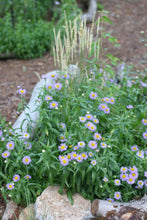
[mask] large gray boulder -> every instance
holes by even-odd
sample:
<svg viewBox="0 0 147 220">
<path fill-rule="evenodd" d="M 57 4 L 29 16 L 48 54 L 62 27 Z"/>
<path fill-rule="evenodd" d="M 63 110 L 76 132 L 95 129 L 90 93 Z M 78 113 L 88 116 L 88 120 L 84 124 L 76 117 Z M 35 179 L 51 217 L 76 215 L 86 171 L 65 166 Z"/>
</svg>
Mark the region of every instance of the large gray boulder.
<svg viewBox="0 0 147 220">
<path fill-rule="evenodd" d="M 85 200 L 83 197 L 76 193 L 73 197 L 74 204 L 72 206 L 66 193 L 62 195 L 58 193 L 59 187 L 60 186 L 48 186 L 43 192 L 37 199 L 35 205 L 35 211 L 36 213 L 35 220 L 81 220 L 85 219 L 89 216 L 91 216 L 91 204 L 90 200 Z"/>
</svg>

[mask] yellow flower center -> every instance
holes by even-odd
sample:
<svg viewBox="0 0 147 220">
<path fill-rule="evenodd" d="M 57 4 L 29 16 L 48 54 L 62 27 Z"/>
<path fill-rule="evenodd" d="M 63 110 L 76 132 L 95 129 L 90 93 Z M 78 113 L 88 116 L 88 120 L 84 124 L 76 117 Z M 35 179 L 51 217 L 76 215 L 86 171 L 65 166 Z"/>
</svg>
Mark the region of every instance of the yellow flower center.
<svg viewBox="0 0 147 220">
<path fill-rule="evenodd" d="M 64 149 L 66 147 L 63 145 L 62 144 L 61 149 Z"/>
<path fill-rule="evenodd" d="M 97 135 L 95 136 L 98 138 L 101 136 Z"/>
<path fill-rule="evenodd" d="M 4 153 L 4 156 L 7 156 L 7 153 Z"/>
<path fill-rule="evenodd" d="M 53 108 L 55 106 L 57 105 L 54 103 L 52 103 Z"/>
<path fill-rule="evenodd" d="M 12 188 L 14 186 L 10 185 L 9 184 L 9 188 Z"/>
<path fill-rule="evenodd" d="M 26 162 L 30 161 L 26 158 L 25 161 Z"/>
<path fill-rule="evenodd" d="M 11 144 L 10 142 L 9 147 L 12 147 L 12 143 Z"/>
<path fill-rule="evenodd" d="M 67 161 L 66 160 L 62 160 L 63 163 L 65 164 Z"/>
</svg>

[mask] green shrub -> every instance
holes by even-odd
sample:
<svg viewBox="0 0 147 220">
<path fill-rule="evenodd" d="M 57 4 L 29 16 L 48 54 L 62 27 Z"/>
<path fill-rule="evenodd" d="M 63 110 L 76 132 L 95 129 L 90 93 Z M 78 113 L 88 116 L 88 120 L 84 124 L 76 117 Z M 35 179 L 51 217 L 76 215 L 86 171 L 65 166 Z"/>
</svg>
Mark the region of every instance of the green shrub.
<svg viewBox="0 0 147 220">
<path fill-rule="evenodd" d="M 34 1 L 27 3 L 26 1 L 26 11 L 23 7 L 24 1 L 20 1 L 19 4 L 17 2 L 16 12 L 13 20 L 12 14 L 8 13 L 2 18 L 0 18 L 0 54 L 6 53 L 7 54 L 12 54 L 19 58 L 24 59 L 34 58 L 37 57 L 41 57 L 45 52 L 50 50 L 52 45 L 54 41 L 53 30 L 55 22 L 56 24 L 55 29 L 57 30 L 62 27 L 65 23 L 65 18 L 64 13 L 66 13 L 67 19 L 71 20 L 77 16 L 80 12 L 74 0 L 70 1 L 65 1 L 63 0 L 60 7 L 56 6 L 52 7 L 53 3 L 49 4 L 52 9 L 54 8 L 52 17 L 53 21 L 49 22 L 43 19 L 44 17 L 43 12 L 43 8 L 47 7 L 47 1 L 44 1 L 44 7 L 40 1 L 36 1 L 38 5 L 36 10 L 34 11 L 33 7 Z M 66 29 L 62 28 L 61 37 L 63 37 Z M 20 12 L 22 7 L 22 13 Z M 27 11 L 27 14 L 24 12 Z"/>
</svg>

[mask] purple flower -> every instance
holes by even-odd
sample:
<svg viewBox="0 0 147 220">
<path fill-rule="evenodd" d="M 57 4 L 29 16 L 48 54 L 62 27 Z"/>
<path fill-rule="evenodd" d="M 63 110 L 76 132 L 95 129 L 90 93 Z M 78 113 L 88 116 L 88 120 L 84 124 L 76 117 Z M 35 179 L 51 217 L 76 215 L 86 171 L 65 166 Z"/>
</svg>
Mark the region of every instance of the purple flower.
<svg viewBox="0 0 147 220">
<path fill-rule="evenodd" d="M 110 99 L 110 103 L 109 101 L 110 104 L 114 104 L 115 102 L 114 98 L 112 96 Z"/>
<path fill-rule="evenodd" d="M 53 84 L 49 83 L 47 83 L 46 88 L 50 90 L 53 89 Z"/>
<path fill-rule="evenodd" d="M 88 156 L 86 152 L 82 152 L 81 154 L 84 160 L 85 160 L 89 157 Z"/>
<path fill-rule="evenodd" d="M 107 201 L 110 202 L 114 202 L 114 199 L 108 198 L 107 197 Z"/>
<path fill-rule="evenodd" d="M 131 172 L 129 176 L 132 178 L 134 178 L 134 179 L 138 178 L 138 172 Z"/>
<path fill-rule="evenodd" d="M 97 161 L 96 163 L 96 160 L 92 160 L 91 163 L 92 165 L 96 165 Z"/>
<path fill-rule="evenodd" d="M 0 137 L 1 137 L 3 133 L 1 129 L 0 132 Z"/>
<path fill-rule="evenodd" d="M 126 167 L 121 167 L 120 172 L 126 173 L 128 170 L 128 168 Z"/>
<path fill-rule="evenodd" d="M 147 125 L 147 119 L 142 119 L 142 123 L 145 125 Z"/>
<path fill-rule="evenodd" d="M 60 142 L 65 142 L 66 140 L 64 134 L 61 134 L 60 137 Z"/>
<path fill-rule="evenodd" d="M 83 160 L 83 158 L 81 154 L 77 154 L 76 160 L 78 161 L 76 162 L 82 162 Z"/>
<path fill-rule="evenodd" d="M 142 180 L 139 180 L 137 183 L 137 184 L 141 189 L 143 187 L 144 183 Z"/>
<path fill-rule="evenodd" d="M 79 146 L 74 146 L 74 150 L 78 150 L 79 148 Z"/>
<path fill-rule="evenodd" d="M 110 102 L 110 99 L 107 97 L 105 97 L 104 100 L 107 104 L 108 103 Z"/>
<path fill-rule="evenodd" d="M 10 155 L 9 151 L 5 151 L 0 155 L 4 158 L 6 158 L 10 156 Z"/>
<path fill-rule="evenodd" d="M 107 115 L 108 114 L 110 113 L 110 108 L 105 108 L 104 111 Z"/>
<path fill-rule="evenodd" d="M 144 174 L 145 177 L 147 177 L 147 171 L 145 171 Z"/>
<path fill-rule="evenodd" d="M 20 179 L 20 175 L 16 174 L 13 176 L 13 181 L 16 182 Z"/>
<path fill-rule="evenodd" d="M 94 155 L 92 154 L 94 153 L 90 152 L 88 153 L 89 157 L 92 157 Z"/>
<path fill-rule="evenodd" d="M 133 172 L 138 172 L 138 170 L 136 166 L 132 166 L 134 167 L 129 167 L 129 171 L 135 173 Z"/>
<path fill-rule="evenodd" d="M 120 178 L 122 181 L 126 181 L 128 178 L 128 174 L 124 173 L 122 173 L 120 174 Z"/>
<path fill-rule="evenodd" d="M 61 152 L 67 150 L 68 146 L 66 144 L 62 144 L 58 146 L 58 148 Z"/>
<path fill-rule="evenodd" d="M 92 123 L 91 124 L 88 128 L 89 130 L 94 131 L 96 130 L 96 126 Z"/>
<path fill-rule="evenodd" d="M 103 137 L 98 133 L 94 133 L 94 138 L 95 140 L 99 140 Z"/>
<path fill-rule="evenodd" d="M 19 94 L 24 95 L 28 92 L 24 89 L 20 88 L 18 91 Z"/>
<path fill-rule="evenodd" d="M 103 180 L 104 182 L 108 182 L 108 178 L 106 177 L 104 177 Z"/>
<path fill-rule="evenodd" d="M 41 77 L 43 79 L 47 79 L 48 78 L 47 74 L 42 74 Z"/>
<path fill-rule="evenodd" d="M 57 108 L 58 106 L 58 102 L 54 101 L 52 101 L 49 106 L 49 108 L 54 109 L 52 108 Z"/>
<path fill-rule="evenodd" d="M 105 111 L 103 110 L 109 107 L 105 104 L 100 104 L 98 108 L 100 110 Z"/>
<path fill-rule="evenodd" d="M 6 148 L 9 150 L 13 150 L 14 148 L 14 143 L 15 142 L 11 141 L 6 144 Z"/>
<path fill-rule="evenodd" d="M 81 141 L 79 143 L 78 141 L 78 146 L 83 148 L 85 146 L 85 142 Z"/>
<path fill-rule="evenodd" d="M 55 83 L 54 86 L 55 89 L 60 90 L 61 90 L 62 86 L 62 84 L 60 83 Z"/>
<path fill-rule="evenodd" d="M 99 122 L 99 120 L 94 118 L 93 117 L 93 122 L 96 124 L 100 123 Z"/>
<path fill-rule="evenodd" d="M 24 145 L 26 145 L 26 149 L 28 149 L 28 150 L 32 148 L 32 144 L 28 142 L 24 142 Z"/>
<path fill-rule="evenodd" d="M 132 109 L 134 107 L 132 105 L 128 105 L 127 108 L 128 109 Z"/>
<path fill-rule="evenodd" d="M 145 83 L 141 81 L 140 80 L 140 85 L 141 83 L 142 87 L 147 87 L 147 83 Z"/>
<path fill-rule="evenodd" d="M 88 146 L 92 149 L 96 149 L 97 147 L 97 142 L 95 141 L 89 141 Z"/>
<path fill-rule="evenodd" d="M 129 175 L 127 180 L 126 180 L 128 184 L 132 185 L 133 184 L 135 183 L 135 179 L 131 176 L 133 175 Z"/>
<path fill-rule="evenodd" d="M 61 76 L 63 77 L 61 78 L 69 79 L 70 77 L 70 75 L 69 74 L 65 74 Z"/>
<path fill-rule="evenodd" d="M 31 163 L 31 159 L 30 156 L 25 156 L 22 160 L 22 162 L 26 165 L 30 164 Z"/>
<path fill-rule="evenodd" d="M 144 180 L 144 184 L 147 188 L 147 179 Z"/>
<path fill-rule="evenodd" d="M 79 117 L 79 121 L 81 122 L 85 122 L 86 120 L 86 118 L 84 117 Z"/>
<path fill-rule="evenodd" d="M 75 151 L 71 153 L 71 155 L 72 159 L 76 159 L 77 157 L 77 153 Z"/>
<path fill-rule="evenodd" d="M 66 129 L 66 124 L 64 123 L 60 123 L 60 127 L 63 129 Z"/>
<path fill-rule="evenodd" d="M 68 158 L 66 157 L 64 157 L 64 158 L 60 160 L 60 162 L 63 166 L 67 166 L 69 162 Z"/>
<path fill-rule="evenodd" d="M 115 181 L 115 185 L 120 185 L 121 184 L 119 179 L 115 179 L 114 183 Z"/>
<path fill-rule="evenodd" d="M 27 133 L 23 133 L 23 138 L 28 139 L 30 136 L 31 135 Z"/>
<path fill-rule="evenodd" d="M 117 201 L 118 200 L 121 198 L 121 193 L 119 192 L 115 192 L 114 197 Z"/>
<path fill-rule="evenodd" d="M 142 149 L 140 152 L 139 150 L 136 154 L 137 156 L 143 159 L 144 157 L 144 151 Z"/>
<path fill-rule="evenodd" d="M 46 95 L 45 97 L 45 101 L 49 101 L 52 100 L 52 96 Z"/>
<path fill-rule="evenodd" d="M 10 190 L 14 189 L 14 184 L 12 183 L 10 183 L 6 185 L 7 189 Z"/>
<path fill-rule="evenodd" d="M 93 120 L 93 116 L 90 114 L 86 114 L 85 116 L 87 120 Z"/>
<path fill-rule="evenodd" d="M 58 75 L 55 73 L 51 73 L 49 76 L 50 79 L 55 80 L 57 79 Z"/>
<path fill-rule="evenodd" d="M 138 146 L 136 145 L 135 145 L 131 147 L 132 152 L 133 151 L 137 151 L 138 150 Z"/>
<path fill-rule="evenodd" d="M 25 179 L 30 179 L 33 178 L 29 175 L 27 175 L 26 174 Z"/>
<path fill-rule="evenodd" d="M 100 146 L 101 144 L 101 148 L 106 148 L 107 146 L 107 144 L 103 142 L 101 142 Z"/>
<path fill-rule="evenodd" d="M 143 138 L 146 139 L 147 139 L 147 132 L 144 132 L 143 134 Z"/>
<path fill-rule="evenodd" d="M 93 92 L 90 93 L 90 98 L 92 99 L 96 99 L 97 97 L 97 93 Z"/>
</svg>

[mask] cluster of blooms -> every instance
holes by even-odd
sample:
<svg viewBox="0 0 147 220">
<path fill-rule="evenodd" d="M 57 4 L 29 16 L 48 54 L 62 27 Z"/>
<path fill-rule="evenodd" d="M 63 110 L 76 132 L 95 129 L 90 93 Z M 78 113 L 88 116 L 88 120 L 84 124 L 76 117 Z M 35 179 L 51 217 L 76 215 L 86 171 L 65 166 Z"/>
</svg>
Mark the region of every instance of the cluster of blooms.
<svg viewBox="0 0 147 220">
<path fill-rule="evenodd" d="M 54 91 L 54 89 L 58 90 L 58 91 L 62 89 L 62 84 L 60 83 L 53 83 L 53 84 L 49 82 L 49 83 L 46 84 L 46 87 L 49 91 L 53 89 Z"/>
<path fill-rule="evenodd" d="M 133 145 L 131 148 L 131 150 L 135 152 L 136 151 L 137 151 L 136 154 L 137 156 L 143 159 L 144 159 L 144 154 L 146 154 L 147 156 L 147 151 L 141 150 L 140 151 L 137 145 Z"/>
<path fill-rule="evenodd" d="M 110 112 L 110 108 L 106 105 L 108 104 L 101 103 L 98 108 L 99 110 L 103 111 L 107 114 L 111 113 Z M 111 98 L 105 97 L 106 98 L 102 98 L 101 101 L 112 104 L 116 103 L 115 102 L 114 98 L 112 96 Z"/>
<path fill-rule="evenodd" d="M 99 120 L 94 117 L 90 114 L 86 114 L 83 118 L 83 116 L 79 117 L 79 121 L 83 123 L 87 121 L 87 124 L 86 122 L 85 127 L 92 131 L 95 131 L 97 129 L 95 125 L 96 124 L 100 123 L 99 122 Z M 95 123 L 92 123 L 93 122 Z"/>
<path fill-rule="evenodd" d="M 6 146 L 7 150 L 3 152 L 1 155 L 3 158 L 6 158 L 10 156 L 10 152 L 8 150 L 13 150 L 15 146 L 14 142 L 12 141 L 8 141 L 10 142 L 7 142 Z"/>
<path fill-rule="evenodd" d="M 49 104 L 49 108 L 51 109 L 56 108 L 57 110 L 58 106 L 58 102 L 53 100 L 51 99 L 53 99 L 52 96 L 48 95 L 45 96 L 45 101 L 51 101 Z M 52 83 L 54 84 L 50 83 L 47 83 L 46 87 L 49 91 L 53 89 L 59 90 L 58 91 L 62 89 L 62 84 L 60 83 Z M 50 78 L 56 80 L 57 76 L 56 74 L 52 74 L 51 76 L 50 74 Z"/>
<path fill-rule="evenodd" d="M 19 181 L 20 177 L 20 175 L 16 174 L 13 176 L 13 180 L 14 182 L 11 183 L 8 183 L 6 186 L 8 190 L 13 190 L 14 188 L 14 183 L 15 182 L 16 182 Z M 27 175 L 23 178 L 27 179 L 31 179 L 32 177 L 29 175 Z"/>
<path fill-rule="evenodd" d="M 121 167 L 121 168 L 120 172 L 121 170 L 120 178 L 122 181 L 126 181 L 127 183 L 131 185 L 135 184 L 135 182 L 138 177 L 139 176 L 137 167 L 135 166 L 131 167 L 128 168 L 126 167 Z M 145 183 L 145 186 L 147 186 L 146 181 L 147 183 L 147 180 L 144 181 L 140 180 L 137 182 L 138 187 L 137 185 L 136 188 L 142 188 Z M 146 178 L 147 173 L 145 172 L 144 174 Z"/>
<path fill-rule="evenodd" d="M 145 125 L 147 125 L 147 119 L 142 119 L 142 123 Z M 146 139 L 147 139 L 147 129 L 146 132 L 143 133 L 143 138 Z"/>
</svg>

